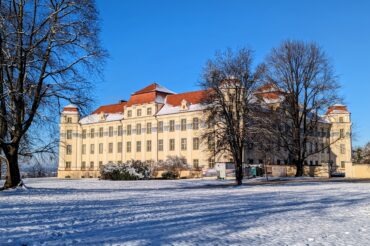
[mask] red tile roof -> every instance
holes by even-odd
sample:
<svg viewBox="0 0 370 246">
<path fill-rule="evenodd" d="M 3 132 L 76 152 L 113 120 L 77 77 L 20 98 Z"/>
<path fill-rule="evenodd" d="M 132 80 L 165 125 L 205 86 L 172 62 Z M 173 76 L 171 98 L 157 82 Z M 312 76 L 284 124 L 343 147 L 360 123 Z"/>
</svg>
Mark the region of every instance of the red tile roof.
<svg viewBox="0 0 370 246">
<path fill-rule="evenodd" d="M 173 92 L 162 86 L 156 83 L 153 83 L 140 90 L 133 93 L 132 95 L 136 95 L 141 94 L 152 92 L 160 92 L 168 94 L 174 94 Z"/>
<path fill-rule="evenodd" d="M 65 107 L 63 110 L 63 111 L 76 112 L 78 111 L 78 108 L 70 107 Z"/>
<path fill-rule="evenodd" d="M 101 106 L 95 110 L 92 114 L 107 113 L 123 113 L 124 111 L 124 106 L 128 103 L 126 102 L 120 102 L 116 104 L 105 105 Z"/>
<path fill-rule="evenodd" d="M 140 94 L 136 94 L 136 93 L 132 95 L 127 103 L 127 106 L 129 106 L 141 104 L 150 103 L 155 102 L 156 96 L 158 93 L 157 94 L 154 90 L 153 92 L 149 92 Z"/>
<path fill-rule="evenodd" d="M 344 105 L 332 105 L 334 106 L 330 106 L 327 111 L 326 114 L 329 114 L 335 111 L 342 112 L 348 112 L 348 110 L 346 106 Z"/>
<path fill-rule="evenodd" d="M 167 103 L 173 106 L 179 106 L 181 105 L 181 101 L 185 99 L 188 102 L 192 104 L 196 104 L 201 103 L 202 99 L 206 96 L 207 90 L 200 90 L 198 91 L 188 92 L 179 94 L 169 95 L 166 98 L 166 103 Z"/>
</svg>

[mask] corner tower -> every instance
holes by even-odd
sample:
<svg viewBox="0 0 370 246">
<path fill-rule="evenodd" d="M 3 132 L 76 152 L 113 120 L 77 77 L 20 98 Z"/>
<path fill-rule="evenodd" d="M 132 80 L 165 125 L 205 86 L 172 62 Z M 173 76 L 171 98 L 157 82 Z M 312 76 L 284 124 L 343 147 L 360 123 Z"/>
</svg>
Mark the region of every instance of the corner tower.
<svg viewBox="0 0 370 246">
<path fill-rule="evenodd" d="M 328 108 L 326 115 L 327 119 L 331 122 L 330 138 L 331 144 L 331 154 L 330 159 L 333 167 L 333 171 L 340 172 L 345 172 L 345 163 L 351 163 L 352 158 L 352 140 L 351 142 L 352 134 L 352 128 L 351 115 L 346 105 L 336 104 Z"/>
</svg>

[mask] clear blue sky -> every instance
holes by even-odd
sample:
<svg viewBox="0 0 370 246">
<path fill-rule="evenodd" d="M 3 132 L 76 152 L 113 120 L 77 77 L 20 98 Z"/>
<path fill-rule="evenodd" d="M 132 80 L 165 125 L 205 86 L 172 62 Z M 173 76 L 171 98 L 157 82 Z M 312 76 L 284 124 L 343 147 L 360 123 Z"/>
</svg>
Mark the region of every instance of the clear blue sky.
<svg viewBox="0 0 370 246">
<path fill-rule="evenodd" d="M 203 67 L 207 59 L 212 57 L 217 50 L 247 46 L 255 50 L 255 63 L 261 62 L 271 49 L 285 39 L 297 39 L 316 42 L 323 47 L 333 64 L 342 86 L 341 92 L 352 113 L 355 135 L 354 146 L 370 141 L 370 1 L 310 0 L 303 1 L 285 0 L 280 1 L 216 0 L 158 0 L 154 1 L 126 0 L 98 0 L 97 3 L 102 21 L 102 36 L 103 44 L 110 54 L 104 76 L 104 82 L 98 84 L 96 94 L 97 104 L 115 103 L 120 99 L 129 99 L 130 93 L 151 83 L 156 82 L 176 92 L 196 90 Z"/>
</svg>

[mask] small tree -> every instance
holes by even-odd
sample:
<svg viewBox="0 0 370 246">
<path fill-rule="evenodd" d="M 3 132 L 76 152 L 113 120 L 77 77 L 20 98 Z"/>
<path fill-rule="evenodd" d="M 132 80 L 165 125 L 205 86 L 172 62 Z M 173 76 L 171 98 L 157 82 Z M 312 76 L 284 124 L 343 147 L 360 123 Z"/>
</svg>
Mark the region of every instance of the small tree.
<svg viewBox="0 0 370 246">
<path fill-rule="evenodd" d="M 9 188 L 17 186 L 21 180 L 18 162 L 21 143 L 30 143 L 33 136 L 30 133 L 31 126 L 37 122 L 41 122 L 44 128 L 49 115 L 56 113 L 62 99 L 83 107 L 90 102 L 89 92 L 91 87 L 91 75 L 98 71 L 105 53 L 101 48 L 98 36 L 99 32 L 98 17 L 94 1 L 90 0 L 5 0 L 0 2 L 0 140 L 0 146 L 8 161 L 7 178 L 3 188 Z"/>
<path fill-rule="evenodd" d="M 210 151 L 216 155 L 225 153 L 231 155 L 235 164 L 235 170 L 237 185 L 241 185 L 243 177 L 243 155 L 245 146 L 250 136 L 249 131 L 253 125 L 253 112 L 257 105 L 253 97 L 253 93 L 256 89 L 261 72 L 259 68 L 254 72 L 252 70 L 252 50 L 244 48 L 234 52 L 231 50 L 221 53 L 217 53 L 214 59 L 208 61 L 203 74 L 203 81 L 200 85 L 209 92 L 204 97 L 203 104 L 206 109 L 206 123 L 208 127 L 202 134 L 202 140 L 209 142 Z"/>
<path fill-rule="evenodd" d="M 299 41 L 285 41 L 279 47 L 272 50 L 266 61 L 266 68 L 265 79 L 267 83 L 271 83 L 282 90 L 285 94 L 284 99 L 277 110 L 272 111 L 275 122 L 274 126 L 282 147 L 287 150 L 288 155 L 295 165 L 297 169 L 296 176 L 303 176 L 303 165 L 308 156 L 318 153 L 324 148 L 328 148 L 331 143 L 326 144 L 323 148 L 315 148 L 315 151 L 307 152 L 307 146 L 315 135 L 321 119 L 318 115 L 339 100 L 337 93 L 339 86 L 330 63 L 326 55 L 319 46 L 314 43 L 307 43 Z"/>
</svg>

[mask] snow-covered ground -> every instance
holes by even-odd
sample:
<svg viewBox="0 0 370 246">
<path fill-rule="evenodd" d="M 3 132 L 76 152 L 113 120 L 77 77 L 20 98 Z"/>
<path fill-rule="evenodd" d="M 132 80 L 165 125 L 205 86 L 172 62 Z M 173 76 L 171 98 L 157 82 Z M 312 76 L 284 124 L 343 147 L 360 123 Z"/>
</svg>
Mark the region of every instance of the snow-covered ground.
<svg viewBox="0 0 370 246">
<path fill-rule="evenodd" d="M 370 183 L 318 182 L 309 181 L 261 185 L 251 184 L 240 187 L 231 186 L 232 181 L 179 180 L 175 181 L 134 181 L 130 182 L 110 181 L 102 181 L 90 179 L 80 180 L 60 180 L 49 178 L 25 180 L 29 189 L 0 192 L 0 245 L 97 245 L 102 244 L 113 245 L 370 245 Z"/>
</svg>

